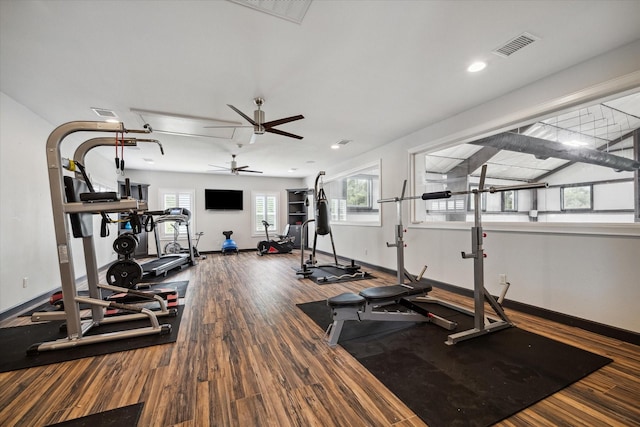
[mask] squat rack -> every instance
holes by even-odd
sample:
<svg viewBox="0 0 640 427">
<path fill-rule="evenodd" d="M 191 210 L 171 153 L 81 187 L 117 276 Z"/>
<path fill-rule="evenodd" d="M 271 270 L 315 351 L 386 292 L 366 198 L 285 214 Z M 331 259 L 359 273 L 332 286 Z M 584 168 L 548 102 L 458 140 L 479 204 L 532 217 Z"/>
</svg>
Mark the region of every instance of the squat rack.
<svg viewBox="0 0 640 427">
<path fill-rule="evenodd" d="M 482 229 L 480 197 L 481 193 L 493 193 L 518 190 L 544 188 L 548 187 L 548 183 L 531 183 L 516 185 L 485 188 L 485 183 L 487 164 L 482 166 L 479 185 L 477 189 L 453 192 L 449 190 L 425 193 L 419 196 L 404 196 L 406 180 L 404 184 L 401 197 L 382 199 L 378 203 L 396 202 L 399 221 L 396 227 L 396 244 L 386 244 L 390 247 L 397 247 L 398 282 L 403 283 L 404 277 L 411 277 L 405 270 L 400 271 L 404 266 L 402 213 L 401 206 L 402 201 L 418 199 L 427 200 L 450 198 L 452 196 L 474 194 L 474 225 L 471 229 L 471 235 L 472 251 L 468 253 L 463 251 L 461 253 L 463 259 L 474 259 L 474 308 L 472 312 L 460 306 L 427 296 L 415 298 L 419 301 L 439 304 L 470 315 L 474 316 L 474 327 L 468 330 L 449 335 L 446 344 L 450 345 L 513 326 L 500 304 L 486 289 L 484 285 L 484 261 L 485 255 L 483 245 L 483 239 L 486 235 Z M 489 316 L 485 315 L 485 301 L 487 301 L 498 317 Z"/>
</svg>

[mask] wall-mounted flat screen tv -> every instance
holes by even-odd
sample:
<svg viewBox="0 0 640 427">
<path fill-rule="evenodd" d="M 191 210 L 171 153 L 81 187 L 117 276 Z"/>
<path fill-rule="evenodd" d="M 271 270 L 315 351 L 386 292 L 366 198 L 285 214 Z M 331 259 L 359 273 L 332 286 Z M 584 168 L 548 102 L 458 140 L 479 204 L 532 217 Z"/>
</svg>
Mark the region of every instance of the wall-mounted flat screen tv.
<svg viewBox="0 0 640 427">
<path fill-rule="evenodd" d="M 239 190 L 205 189 L 205 209 L 210 210 L 243 210 L 243 191 Z"/>
</svg>

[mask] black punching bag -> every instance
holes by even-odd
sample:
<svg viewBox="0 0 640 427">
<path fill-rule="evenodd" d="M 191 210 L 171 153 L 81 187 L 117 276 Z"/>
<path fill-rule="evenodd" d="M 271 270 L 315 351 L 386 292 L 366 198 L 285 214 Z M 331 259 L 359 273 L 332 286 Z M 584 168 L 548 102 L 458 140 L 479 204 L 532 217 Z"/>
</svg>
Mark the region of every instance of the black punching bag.
<svg viewBox="0 0 640 427">
<path fill-rule="evenodd" d="M 316 216 L 315 220 L 316 224 L 316 233 L 319 235 L 325 235 L 330 233 L 329 216 L 329 204 L 323 189 L 320 189 L 316 203 Z"/>
</svg>

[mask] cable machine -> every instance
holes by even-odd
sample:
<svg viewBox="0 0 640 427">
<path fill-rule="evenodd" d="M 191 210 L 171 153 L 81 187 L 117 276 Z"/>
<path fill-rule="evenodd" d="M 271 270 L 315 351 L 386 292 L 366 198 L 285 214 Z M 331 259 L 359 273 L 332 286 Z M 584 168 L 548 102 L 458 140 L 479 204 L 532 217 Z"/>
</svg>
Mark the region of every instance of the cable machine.
<svg viewBox="0 0 640 427">
<path fill-rule="evenodd" d="M 172 326 L 158 323 L 158 316 L 175 315 L 177 311 L 167 309 L 166 302 L 159 297 L 149 297 L 159 304 L 160 311 L 156 313 L 146 308 L 106 301 L 101 298 L 101 289 L 132 294 L 145 294 L 135 290 L 99 283 L 95 247 L 93 237 L 92 214 L 127 213 L 133 217 L 147 210 L 146 202 L 129 197 L 119 198 L 113 192 L 99 193 L 91 191 L 90 184 L 82 179 L 63 176 L 63 168 L 78 173 L 75 166 L 79 159 L 84 161 L 84 155 L 92 148 L 105 145 L 136 145 L 136 139 L 95 138 L 84 143 L 76 150 L 73 162 L 61 157 L 60 146 L 63 140 L 72 133 L 79 132 L 141 133 L 148 134 L 152 130 L 146 125 L 144 130 L 127 130 L 122 123 L 78 121 L 57 126 L 47 139 L 46 152 L 58 259 L 64 305 L 64 312 L 33 313 L 31 321 L 65 320 L 67 337 L 58 340 L 34 344 L 27 350 L 27 354 L 37 354 L 42 351 L 57 350 L 95 343 L 156 334 L 169 334 Z M 74 237 L 82 237 L 89 292 L 89 297 L 80 297 L 77 291 L 67 214 L 69 215 Z M 148 319 L 150 326 L 101 334 L 85 335 L 93 328 L 101 324 L 124 322 L 138 319 Z M 105 308 L 121 309 L 134 314 L 104 318 Z M 91 306 L 91 317 L 87 319 L 81 318 L 80 303 Z M 157 140 L 146 140 L 153 143 Z"/>
</svg>

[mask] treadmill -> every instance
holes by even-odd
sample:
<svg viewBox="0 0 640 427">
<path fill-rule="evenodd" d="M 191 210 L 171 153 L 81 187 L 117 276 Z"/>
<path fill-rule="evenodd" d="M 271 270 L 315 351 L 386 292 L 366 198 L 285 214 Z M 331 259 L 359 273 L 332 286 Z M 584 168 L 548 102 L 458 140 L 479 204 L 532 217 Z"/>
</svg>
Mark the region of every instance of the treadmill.
<svg viewBox="0 0 640 427">
<path fill-rule="evenodd" d="M 189 210 L 184 208 L 170 208 L 163 211 L 148 212 L 148 214 L 159 214 L 158 218 L 154 220 L 154 233 L 158 258 L 147 262 L 141 265 L 143 272 L 143 277 L 149 277 L 166 276 L 168 272 L 177 268 L 182 269 L 186 267 L 196 265 L 197 263 L 194 253 L 191 236 L 190 225 L 191 214 Z M 163 254 L 161 249 L 159 232 L 158 231 L 158 225 L 167 222 L 174 222 L 176 227 L 183 225 L 186 227 L 188 244 L 188 253 L 170 254 Z"/>
</svg>

